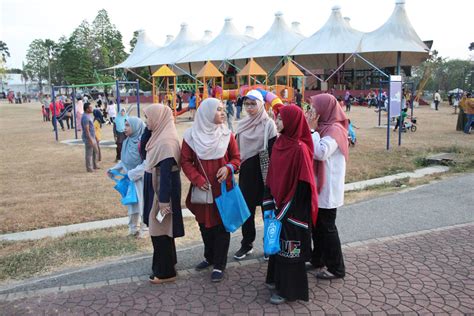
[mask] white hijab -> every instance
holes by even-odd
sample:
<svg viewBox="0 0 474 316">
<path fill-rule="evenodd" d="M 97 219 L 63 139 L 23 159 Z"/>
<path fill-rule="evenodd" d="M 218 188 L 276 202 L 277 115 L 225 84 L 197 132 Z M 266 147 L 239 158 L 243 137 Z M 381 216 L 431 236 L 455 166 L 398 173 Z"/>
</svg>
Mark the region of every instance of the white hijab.
<svg viewBox="0 0 474 316">
<path fill-rule="evenodd" d="M 231 132 L 225 124 L 215 124 L 214 121 L 215 114 L 219 105 L 222 105 L 220 100 L 213 98 L 207 98 L 202 102 L 197 111 L 194 123 L 191 128 L 187 129 L 184 134 L 183 137 L 187 144 L 190 146 L 200 159 L 207 160 L 219 159 L 225 156 L 229 143 Z"/>
</svg>

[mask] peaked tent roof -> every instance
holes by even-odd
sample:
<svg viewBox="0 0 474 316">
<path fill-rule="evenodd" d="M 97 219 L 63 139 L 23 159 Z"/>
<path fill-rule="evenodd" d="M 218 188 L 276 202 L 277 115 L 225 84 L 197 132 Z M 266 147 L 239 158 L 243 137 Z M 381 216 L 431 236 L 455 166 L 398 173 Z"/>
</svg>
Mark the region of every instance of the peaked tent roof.
<svg viewBox="0 0 474 316">
<path fill-rule="evenodd" d="M 266 76 L 267 74 L 263 68 L 262 68 L 252 57 L 248 63 L 247 63 L 243 69 L 242 68 L 238 74 L 238 76 L 248 76 L 259 75 Z"/>
<path fill-rule="evenodd" d="M 166 65 L 162 65 L 158 70 L 153 73 L 152 77 L 174 77 L 177 75 Z"/>
<path fill-rule="evenodd" d="M 168 45 L 174 40 L 174 36 L 172 35 L 166 35 L 166 39 L 164 45 L 162 46 L 166 46 Z"/>
<path fill-rule="evenodd" d="M 181 59 L 185 56 L 202 46 L 206 40 L 196 40 L 189 30 L 186 23 L 181 24 L 181 29 L 175 40 L 168 45 L 162 48 L 155 51 L 151 55 L 134 65 L 134 67 L 153 66 L 157 65 L 172 64 Z"/>
<path fill-rule="evenodd" d="M 149 38 L 144 30 L 139 30 L 136 44 L 131 54 L 127 58 L 126 60 L 110 69 L 117 68 L 130 68 L 134 66 L 134 65 L 147 57 L 155 51 L 161 47 L 157 45 Z"/>
<path fill-rule="evenodd" d="M 259 39 L 249 44 L 237 52 L 237 53 L 230 58 L 235 59 L 260 58 L 258 60 L 264 69 L 273 69 L 282 56 L 286 56 L 304 37 L 304 36 L 295 32 L 285 23 L 282 13 L 279 12 L 275 14 L 275 18 L 273 23 L 269 30 Z"/>
<path fill-rule="evenodd" d="M 286 64 L 274 75 L 277 76 L 285 76 L 283 77 L 290 76 L 305 76 L 294 64 L 290 59 L 286 62 Z"/>
<path fill-rule="evenodd" d="M 248 36 L 241 34 L 235 27 L 232 22 L 233 19 L 227 18 L 221 31 L 215 38 L 206 45 L 200 48 L 178 61 L 178 63 L 197 62 L 201 62 L 209 60 L 212 61 L 220 61 L 228 59 L 230 57 L 243 47 L 256 40 Z"/>
<path fill-rule="evenodd" d="M 199 78 L 207 77 L 208 78 L 223 77 L 223 75 L 218 69 L 212 62 L 208 61 L 201 69 L 197 74 L 196 77 Z"/>
<path fill-rule="evenodd" d="M 340 7 L 337 6 L 332 8 L 332 12 L 326 23 L 322 27 L 322 28 L 309 37 L 303 40 L 291 51 L 290 55 L 297 56 L 294 60 L 306 67 L 317 68 L 325 68 L 327 69 L 337 67 L 337 54 L 351 54 L 360 50 L 360 43 L 363 33 L 352 28 L 342 16 Z"/>
<path fill-rule="evenodd" d="M 380 27 L 374 31 L 364 34 L 361 42 L 360 51 L 379 67 L 396 66 L 396 52 L 402 52 L 402 65 L 417 65 L 428 58 L 429 54 L 429 49 L 419 37 L 413 27 L 406 13 L 404 0 L 397 0 L 393 12 L 387 21 Z"/>
</svg>

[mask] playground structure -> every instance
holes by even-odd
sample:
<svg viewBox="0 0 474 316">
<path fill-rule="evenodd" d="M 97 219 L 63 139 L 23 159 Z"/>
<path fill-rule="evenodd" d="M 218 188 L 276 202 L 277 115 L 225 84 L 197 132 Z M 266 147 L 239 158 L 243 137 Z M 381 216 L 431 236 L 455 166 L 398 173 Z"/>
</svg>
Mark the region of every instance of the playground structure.
<svg viewBox="0 0 474 316">
<path fill-rule="evenodd" d="M 177 75 L 166 65 L 162 65 L 158 70 L 153 73 L 152 78 L 152 87 L 153 103 L 160 103 L 160 93 L 165 93 L 162 99 L 164 105 L 168 100 L 168 105 L 172 107 L 174 117 L 176 118 L 177 115 L 176 110 L 176 79 Z M 156 86 L 158 80 L 159 82 L 158 90 Z M 163 84 L 164 86 L 163 90 L 160 90 Z M 170 82 L 172 79 L 172 83 Z"/>
<path fill-rule="evenodd" d="M 203 85 L 202 99 L 205 99 L 213 95 L 218 98 L 222 99 L 221 95 L 219 96 L 214 92 L 217 86 L 217 79 L 220 79 L 220 86 L 222 87 L 224 84 L 224 76 L 214 64 L 208 61 L 206 63 L 196 75 L 196 92 L 200 91 L 199 90 L 198 83 L 198 79 L 202 79 Z M 209 94 L 209 88 L 212 91 Z M 208 79 L 210 84 L 208 87 Z"/>
<path fill-rule="evenodd" d="M 282 97 L 282 101 L 287 103 L 291 103 L 294 98 L 295 93 L 295 89 L 300 89 L 300 93 L 304 96 L 304 80 L 305 76 L 294 64 L 291 59 L 287 59 L 287 61 L 284 65 L 275 75 L 275 85 L 272 87 L 276 94 Z M 280 84 L 281 81 L 284 84 Z"/>
<path fill-rule="evenodd" d="M 120 85 L 134 85 L 137 99 L 137 116 L 140 117 L 140 102 L 139 93 L 140 89 L 138 80 L 134 81 L 124 81 L 116 80 L 115 82 L 84 84 L 71 85 L 51 86 L 51 102 L 55 105 L 56 99 L 55 91 L 61 89 L 71 90 L 72 111 L 75 133 L 75 139 L 79 138 L 78 137 L 76 121 L 76 106 L 77 90 L 78 88 L 99 87 L 115 87 L 116 91 L 116 99 L 117 113 L 121 112 L 120 111 L 121 100 L 120 89 Z M 58 134 L 57 121 L 56 117 L 59 116 L 55 112 L 56 108 L 54 105 L 52 114 L 53 118 L 53 123 L 55 135 L 55 140 L 58 141 L 59 139 Z"/>
</svg>

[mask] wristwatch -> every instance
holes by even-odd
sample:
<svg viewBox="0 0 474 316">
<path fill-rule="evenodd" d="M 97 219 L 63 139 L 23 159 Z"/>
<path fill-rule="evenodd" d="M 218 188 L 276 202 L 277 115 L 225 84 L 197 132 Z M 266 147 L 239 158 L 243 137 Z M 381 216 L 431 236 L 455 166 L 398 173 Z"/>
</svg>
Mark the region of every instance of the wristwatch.
<svg viewBox="0 0 474 316">
<path fill-rule="evenodd" d="M 317 131 L 314 129 L 309 130 L 311 131 L 311 134 L 315 133 Z"/>
</svg>

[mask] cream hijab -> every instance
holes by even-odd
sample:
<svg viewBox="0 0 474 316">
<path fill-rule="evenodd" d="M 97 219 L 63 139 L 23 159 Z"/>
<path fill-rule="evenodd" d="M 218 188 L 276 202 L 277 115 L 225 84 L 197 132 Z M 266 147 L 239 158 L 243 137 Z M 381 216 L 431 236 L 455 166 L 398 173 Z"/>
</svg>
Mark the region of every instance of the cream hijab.
<svg viewBox="0 0 474 316">
<path fill-rule="evenodd" d="M 237 136 L 242 163 L 246 160 L 256 155 L 264 149 L 264 137 L 266 132 L 268 137 L 267 140 L 276 136 L 277 134 L 276 126 L 274 122 L 268 115 L 264 107 L 264 102 L 257 100 L 258 112 L 254 115 L 249 115 L 242 119 L 239 123 L 237 131 Z"/>
<path fill-rule="evenodd" d="M 186 142 L 193 150 L 200 159 L 209 160 L 218 159 L 224 157 L 229 144 L 231 132 L 225 124 L 215 124 L 214 119 L 218 106 L 223 106 L 220 100 L 213 98 L 207 98 L 202 102 L 197 111 L 194 123 L 191 128 L 187 129 L 184 134 L 183 137 Z"/>
<path fill-rule="evenodd" d="M 151 132 L 151 136 L 146 145 L 147 156 L 146 161 L 146 172 L 152 172 L 152 170 L 158 163 L 167 158 L 174 158 L 179 167 L 180 164 L 180 144 L 173 117 L 172 112 L 170 108 L 161 104 L 153 104 L 145 108 L 144 112 L 147 117 L 147 124 L 148 128 Z"/>
</svg>

